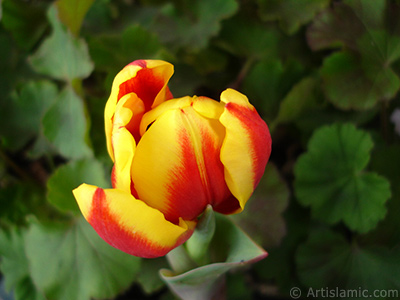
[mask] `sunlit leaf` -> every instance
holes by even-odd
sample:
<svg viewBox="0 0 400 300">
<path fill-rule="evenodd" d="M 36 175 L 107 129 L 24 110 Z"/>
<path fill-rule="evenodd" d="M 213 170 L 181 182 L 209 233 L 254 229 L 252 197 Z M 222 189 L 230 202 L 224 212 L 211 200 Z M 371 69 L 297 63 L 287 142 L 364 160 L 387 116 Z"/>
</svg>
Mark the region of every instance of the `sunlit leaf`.
<svg viewBox="0 0 400 300">
<path fill-rule="evenodd" d="M 80 184 L 85 183 L 94 185 L 106 188 L 108 184 L 105 178 L 105 172 L 103 167 L 99 162 L 92 158 L 93 159 L 86 159 L 78 161 L 74 161 L 62 166 L 55 171 L 49 179 L 47 183 L 48 194 L 47 197 L 48 201 L 59 209 L 64 212 L 71 212 L 80 215 L 81 213 L 74 197 L 72 194 L 72 190 L 78 187 Z"/>
<path fill-rule="evenodd" d="M 93 71 L 93 64 L 90 59 L 88 52 L 87 46 L 84 40 L 73 37 L 71 33 L 67 31 L 64 25 L 60 23 L 55 6 L 51 6 L 48 12 L 48 18 L 52 26 L 52 34 L 41 44 L 39 48 L 29 59 L 32 66 L 35 71 L 41 74 L 49 76 L 53 78 L 67 81 L 71 81 L 76 78 L 85 78 Z"/>
<path fill-rule="evenodd" d="M 352 230 L 360 232 L 366 232 L 374 228 L 379 221 L 383 219 L 386 213 L 385 203 L 391 195 L 389 182 L 384 177 L 372 172 L 364 172 L 370 158 L 370 152 L 373 146 L 372 138 L 365 132 L 357 129 L 352 124 L 335 124 L 335 125 L 323 127 L 316 131 L 309 142 L 307 152 L 298 159 L 295 168 L 295 192 L 299 202 L 303 205 L 311 207 L 313 216 L 322 221 L 332 224 L 342 221 Z"/>
<path fill-rule="evenodd" d="M 66 87 L 58 96 L 55 103 L 47 112 L 43 119 L 43 124 L 44 134 L 48 139 L 59 151 L 63 156 L 71 158 L 79 158 L 91 155 L 91 150 L 87 144 L 86 139 L 88 127 L 83 105 L 82 100 L 73 90 L 71 87 Z"/>
<path fill-rule="evenodd" d="M 51 223 L 42 224 L 33 223 L 26 237 L 26 252 L 28 259 L 32 278 L 35 284 L 45 295 L 49 299 L 68 300 L 72 299 L 79 300 L 88 300 L 94 298 L 111 298 L 128 288 L 138 273 L 141 259 L 129 255 L 113 248 L 104 242 L 84 219 L 80 218 L 71 224 Z"/>
<path fill-rule="evenodd" d="M 272 21 L 279 20 L 282 29 L 289 34 L 295 33 L 299 28 L 301 26 L 311 21 L 317 13 L 329 4 L 329 0 L 305 0 L 301 1 L 293 0 L 286 1 L 274 0 L 258 0 L 259 12 L 263 20 L 268 21 Z"/>
</svg>

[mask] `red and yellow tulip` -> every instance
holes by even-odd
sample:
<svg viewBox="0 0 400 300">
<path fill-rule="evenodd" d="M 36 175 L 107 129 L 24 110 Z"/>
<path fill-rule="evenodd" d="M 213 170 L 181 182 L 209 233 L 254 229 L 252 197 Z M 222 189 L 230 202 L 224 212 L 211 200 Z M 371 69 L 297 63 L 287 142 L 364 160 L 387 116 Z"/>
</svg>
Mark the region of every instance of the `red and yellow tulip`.
<svg viewBox="0 0 400 300">
<path fill-rule="evenodd" d="M 84 216 L 102 238 L 111 245 L 132 255 L 149 258 L 162 256 L 188 239 L 194 231 L 198 218 L 209 203 L 215 211 L 224 214 L 233 214 L 241 211 L 263 175 L 271 150 L 271 140 L 268 127 L 244 95 L 232 89 L 227 89 L 222 93 L 220 102 L 204 97 L 185 97 L 174 100 L 167 84 L 173 73 L 173 66 L 167 62 L 155 60 L 138 60 L 128 65 L 116 76 L 105 110 L 105 126 L 108 151 L 114 163 L 112 174 L 112 189 L 104 189 L 91 185 L 83 184 L 73 191 L 75 197 Z"/>
</svg>

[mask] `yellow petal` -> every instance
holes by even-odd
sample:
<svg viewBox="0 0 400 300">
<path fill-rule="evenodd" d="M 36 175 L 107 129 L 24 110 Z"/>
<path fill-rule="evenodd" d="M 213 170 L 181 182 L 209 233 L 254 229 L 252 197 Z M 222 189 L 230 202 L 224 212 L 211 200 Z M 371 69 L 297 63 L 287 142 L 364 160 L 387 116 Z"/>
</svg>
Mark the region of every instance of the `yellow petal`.
<svg viewBox="0 0 400 300">
<path fill-rule="evenodd" d="M 143 116 L 140 126 L 140 132 L 142 136 L 146 130 L 147 130 L 148 126 L 152 123 L 164 113 L 170 110 L 184 108 L 190 106 L 193 101 L 192 97 L 187 96 L 185 97 L 169 100 L 149 111 Z"/>
<path fill-rule="evenodd" d="M 134 187 L 141 199 L 151 206 L 163 212 L 167 219 L 174 222 L 179 217 L 189 220 L 197 217 L 205 208 L 207 204 L 214 204 L 219 201 L 223 201 L 231 195 L 224 179 L 224 168 L 219 157 L 221 144 L 223 140 L 225 130 L 218 120 L 206 119 L 199 114 L 189 105 L 188 107 L 168 110 L 161 114 L 142 137 L 137 147 L 132 166 L 132 179 L 134 183 Z"/>
<path fill-rule="evenodd" d="M 225 167 L 225 175 L 226 181 L 231 192 L 239 201 L 242 209 L 258 184 L 264 172 L 271 150 L 271 139 L 269 130 L 266 124 L 260 117 L 255 109 L 249 102 L 246 96 L 232 89 L 227 89 L 221 95 L 221 100 L 225 105 L 225 109 L 220 118 L 221 123 L 226 127 L 226 136 L 221 151 L 221 160 Z"/>
<path fill-rule="evenodd" d="M 112 176 L 113 187 L 121 189 L 127 192 L 131 192 L 131 176 L 130 172 L 134 154 L 135 153 L 136 145 L 134 138 L 127 127 L 134 116 L 133 111 L 127 107 L 136 107 L 136 114 L 140 114 L 144 109 L 142 101 L 137 98 L 136 94 L 131 93 L 122 97 L 118 103 L 116 109 L 116 113 L 114 117 L 111 137 L 112 139 L 112 145 L 114 156 L 114 166 Z"/>
<path fill-rule="evenodd" d="M 73 191 L 74 195 L 83 214 L 86 219 L 103 239 L 112 246 L 132 255 L 149 258 L 159 257 L 164 255 L 187 240 L 193 232 L 196 223 L 191 221 L 185 221 L 179 218 L 179 224 L 176 225 L 166 220 L 163 214 L 159 211 L 150 207 L 143 202 L 136 199 L 130 194 L 118 189 L 102 189 L 91 185 L 83 184 Z"/>
<path fill-rule="evenodd" d="M 111 158 L 114 159 L 114 155 L 112 147 L 111 139 L 113 119 L 117 103 L 124 95 L 134 92 L 143 102 L 147 110 L 158 105 L 167 99 L 173 98 L 172 97 L 167 86 L 168 82 L 173 73 L 173 65 L 164 61 L 158 60 L 139 60 L 131 63 L 121 70 L 114 79 L 110 96 L 106 104 L 105 111 L 105 128 L 107 143 L 107 148 Z"/>
</svg>

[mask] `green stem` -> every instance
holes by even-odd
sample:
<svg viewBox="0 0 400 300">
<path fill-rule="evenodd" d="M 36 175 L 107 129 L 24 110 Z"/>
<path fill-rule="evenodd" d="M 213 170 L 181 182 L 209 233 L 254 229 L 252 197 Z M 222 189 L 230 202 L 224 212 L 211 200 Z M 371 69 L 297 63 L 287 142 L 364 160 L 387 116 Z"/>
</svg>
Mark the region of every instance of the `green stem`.
<svg viewBox="0 0 400 300">
<path fill-rule="evenodd" d="M 171 267 L 175 273 L 176 275 L 181 274 L 194 268 L 197 267 L 196 265 L 191 258 L 190 258 L 183 245 L 182 245 L 178 247 L 169 252 L 166 256 L 167 259 Z"/>
</svg>

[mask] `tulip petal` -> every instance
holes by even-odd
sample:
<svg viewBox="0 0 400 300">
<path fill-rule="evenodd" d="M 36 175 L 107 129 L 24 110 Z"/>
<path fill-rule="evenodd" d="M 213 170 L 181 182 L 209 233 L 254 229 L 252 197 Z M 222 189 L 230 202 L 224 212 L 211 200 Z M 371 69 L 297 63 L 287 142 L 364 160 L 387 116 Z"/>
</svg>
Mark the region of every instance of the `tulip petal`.
<svg viewBox="0 0 400 300">
<path fill-rule="evenodd" d="M 192 221 L 185 221 L 179 218 L 179 226 L 167 221 L 161 212 L 148 206 L 143 202 L 136 199 L 130 194 L 118 189 L 102 189 L 91 185 L 83 184 L 73 191 L 74 195 L 85 218 L 105 241 L 114 247 L 132 255 L 148 258 L 160 257 L 166 254 L 171 250 L 186 241 L 192 234 L 196 223 Z"/>
<path fill-rule="evenodd" d="M 108 151 L 112 159 L 114 160 L 114 154 L 111 141 L 113 119 L 118 101 L 127 94 L 131 93 L 135 93 L 139 99 L 143 101 L 146 111 L 158 105 L 164 101 L 172 98 L 172 95 L 167 86 L 167 84 L 173 73 L 173 65 L 164 61 L 156 60 L 139 60 L 131 63 L 121 70 L 114 79 L 110 96 L 106 104 L 105 113 L 105 127 Z"/>
<path fill-rule="evenodd" d="M 191 105 L 193 101 L 192 97 L 187 96 L 185 97 L 170 100 L 165 102 L 151 110 L 146 113 L 145 114 L 142 119 L 140 126 L 140 134 L 143 135 L 147 129 L 149 125 L 155 121 L 158 118 L 165 112 L 174 109 L 178 109 L 187 107 Z"/>
<path fill-rule="evenodd" d="M 225 182 L 224 175 L 224 168 L 219 158 L 221 144 L 225 133 L 225 128 L 216 120 L 204 118 L 190 106 L 184 108 L 167 110 L 156 120 L 146 132 L 138 144 L 132 166 L 132 180 L 139 197 L 149 205 L 163 212 L 167 219 L 176 223 L 178 216 L 190 221 L 199 216 L 208 204 L 214 205 L 217 200 L 221 201 L 232 196 Z M 159 106 L 165 106 L 167 102 Z"/>
<path fill-rule="evenodd" d="M 232 89 L 227 89 L 221 95 L 221 100 L 225 105 L 225 109 L 220 118 L 221 123 L 226 127 L 226 136 L 221 151 L 221 160 L 225 167 L 225 176 L 228 187 L 234 196 L 239 200 L 241 209 L 238 212 L 242 210 L 255 188 L 258 184 L 263 174 L 271 152 L 271 139 L 268 127 L 258 114 L 254 107 L 250 104 L 246 96 Z"/>
<path fill-rule="evenodd" d="M 112 146 L 114 154 L 114 165 L 112 175 L 112 187 L 121 189 L 127 192 L 131 192 L 131 176 L 130 172 L 133 158 L 136 147 L 136 144 L 134 138 L 129 130 L 129 126 L 132 119 L 134 119 L 135 114 L 141 114 L 144 109 L 142 101 L 134 93 L 130 93 L 121 98 L 116 107 L 116 113 L 113 120 L 112 135 Z M 137 111 L 133 112 L 130 107 L 135 107 Z"/>
</svg>

